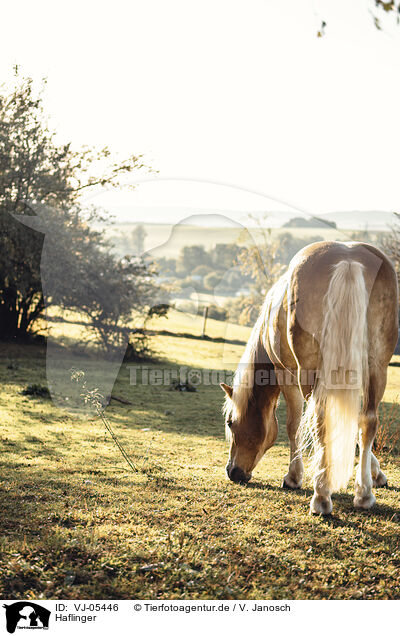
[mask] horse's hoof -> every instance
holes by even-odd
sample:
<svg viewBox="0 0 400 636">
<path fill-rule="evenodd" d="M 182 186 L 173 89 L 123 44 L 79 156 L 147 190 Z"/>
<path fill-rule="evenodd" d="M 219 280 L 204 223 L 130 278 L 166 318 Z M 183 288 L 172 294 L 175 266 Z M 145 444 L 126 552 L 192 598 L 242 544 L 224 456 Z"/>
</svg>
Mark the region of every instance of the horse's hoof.
<svg viewBox="0 0 400 636">
<path fill-rule="evenodd" d="M 361 496 L 357 495 L 354 498 L 354 507 L 358 510 L 368 510 L 376 503 L 376 499 L 373 493 L 371 493 L 368 495 Z"/>
<path fill-rule="evenodd" d="M 323 497 L 316 495 L 314 495 L 311 501 L 310 506 L 310 513 L 314 515 L 322 515 L 326 516 L 332 514 L 332 502 L 330 498 Z"/>
<path fill-rule="evenodd" d="M 297 482 L 288 475 L 285 475 L 285 476 L 282 483 L 282 488 L 285 489 L 290 489 L 292 490 L 301 488 L 301 482 L 299 483 Z"/>
<path fill-rule="evenodd" d="M 387 478 L 386 478 L 385 474 L 381 471 L 380 471 L 377 477 L 373 479 L 373 487 L 378 488 L 384 488 L 388 486 Z"/>
</svg>

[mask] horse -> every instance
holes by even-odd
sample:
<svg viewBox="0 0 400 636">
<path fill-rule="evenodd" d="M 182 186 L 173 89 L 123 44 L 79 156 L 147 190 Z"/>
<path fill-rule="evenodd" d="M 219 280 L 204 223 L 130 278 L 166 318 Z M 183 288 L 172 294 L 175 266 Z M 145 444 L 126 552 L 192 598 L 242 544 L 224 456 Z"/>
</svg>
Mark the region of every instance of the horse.
<svg viewBox="0 0 400 636">
<path fill-rule="evenodd" d="M 278 429 L 276 411 L 279 395 L 283 394 L 287 408 L 287 431 L 290 447 L 290 462 L 282 486 L 291 489 L 301 489 L 304 470 L 302 456 L 306 447 L 311 446 L 314 490 L 310 505 L 311 514 L 329 515 L 332 511 L 331 493 L 346 487 L 353 472 L 357 437 L 360 453 L 355 482 L 354 507 L 363 510 L 371 509 L 376 500 L 371 488 L 387 486 L 387 480 L 371 450 L 378 426 L 378 409 L 386 387 L 388 366 L 398 340 L 398 288 L 396 272 L 386 255 L 375 246 L 359 242 L 320 241 L 306 246 L 293 257 L 286 272 L 269 290 L 235 374 L 232 386 L 220 383 L 226 395 L 224 409 L 227 435 L 230 440 L 230 452 L 226 470 L 231 481 L 242 484 L 248 482 L 256 465 L 276 440 Z"/>
</svg>

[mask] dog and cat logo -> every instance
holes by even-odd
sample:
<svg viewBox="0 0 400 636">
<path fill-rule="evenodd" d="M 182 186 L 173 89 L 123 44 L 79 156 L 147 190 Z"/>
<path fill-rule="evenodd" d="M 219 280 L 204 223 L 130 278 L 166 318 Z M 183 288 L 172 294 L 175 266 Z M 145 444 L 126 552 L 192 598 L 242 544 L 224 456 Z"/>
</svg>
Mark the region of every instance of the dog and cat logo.
<svg viewBox="0 0 400 636">
<path fill-rule="evenodd" d="M 48 629 L 49 619 L 51 612 L 47 609 L 41 606 L 36 603 L 24 601 L 21 601 L 10 604 L 3 605 L 6 615 L 6 627 L 8 633 L 13 634 L 16 629 Z"/>
</svg>

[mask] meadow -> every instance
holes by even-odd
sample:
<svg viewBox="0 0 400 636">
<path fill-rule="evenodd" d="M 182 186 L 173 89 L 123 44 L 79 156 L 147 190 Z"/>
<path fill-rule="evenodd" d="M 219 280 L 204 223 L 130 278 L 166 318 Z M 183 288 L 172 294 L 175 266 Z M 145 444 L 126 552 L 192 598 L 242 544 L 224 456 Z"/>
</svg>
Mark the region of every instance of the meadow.
<svg viewBox="0 0 400 636">
<path fill-rule="evenodd" d="M 132 404 L 111 401 L 104 413 L 137 469 L 131 471 L 97 416 L 86 418 L 55 407 L 49 399 L 21 394 L 28 383 L 46 384 L 45 345 L 0 345 L 1 452 L 0 495 L 0 593 L 3 598 L 160 599 L 400 599 L 399 565 L 400 469 L 398 436 L 390 449 L 382 443 L 378 455 L 390 486 L 377 491 L 377 505 L 367 513 L 354 511 L 352 487 L 333 496 L 334 514 L 326 519 L 308 515 L 312 484 L 308 477 L 301 491 L 288 491 L 281 488 L 289 457 L 285 428 L 285 405 L 282 399 L 278 411 L 280 433 L 276 444 L 261 461 L 247 487 L 230 484 L 223 473 L 228 454 L 221 411 L 223 394 L 218 386 L 203 384 L 194 392 L 175 391 L 170 385 L 154 386 L 130 383 L 130 364 L 123 363 L 112 394 Z M 201 334 L 201 319 L 172 312 L 171 318 L 153 322 L 152 329 L 172 332 L 151 338 L 156 358 L 144 366 L 151 370 L 177 370 L 182 364 L 197 369 L 233 369 L 241 354 L 243 345 L 190 338 L 175 334 Z M 397 402 L 400 368 L 392 365 L 383 408 L 383 422 L 395 435 L 400 412 Z M 207 334 L 245 342 L 250 330 L 210 320 Z"/>
</svg>

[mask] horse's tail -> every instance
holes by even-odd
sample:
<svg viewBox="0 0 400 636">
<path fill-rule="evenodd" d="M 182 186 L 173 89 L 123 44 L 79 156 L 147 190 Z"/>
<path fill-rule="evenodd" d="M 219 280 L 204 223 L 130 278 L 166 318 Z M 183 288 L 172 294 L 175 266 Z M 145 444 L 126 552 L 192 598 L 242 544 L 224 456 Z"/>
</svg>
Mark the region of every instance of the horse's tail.
<svg viewBox="0 0 400 636">
<path fill-rule="evenodd" d="M 321 356 L 321 376 L 316 384 L 305 415 L 305 428 L 314 443 L 314 461 L 319 464 L 322 455 L 325 455 L 326 474 L 328 485 L 332 491 L 346 487 L 353 470 L 360 404 L 361 391 L 368 385 L 368 346 L 367 319 L 368 297 L 363 272 L 363 265 L 355 261 L 341 261 L 335 265 L 328 289 L 323 302 L 323 320 L 320 346 Z M 322 435 L 317 435 L 317 427 L 322 427 Z M 321 421 L 317 423 L 317 412 Z"/>
</svg>

